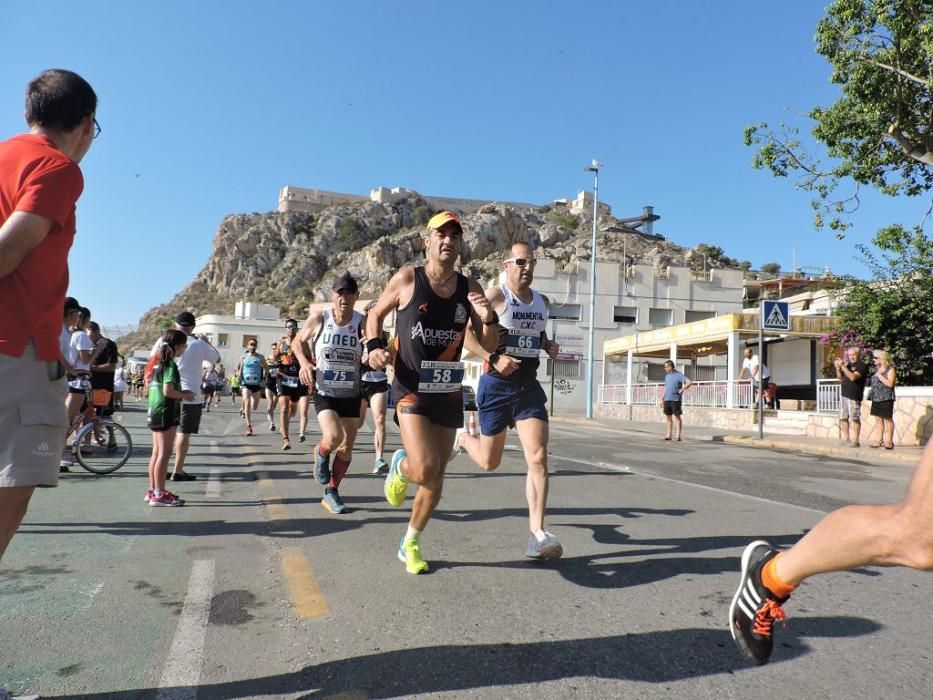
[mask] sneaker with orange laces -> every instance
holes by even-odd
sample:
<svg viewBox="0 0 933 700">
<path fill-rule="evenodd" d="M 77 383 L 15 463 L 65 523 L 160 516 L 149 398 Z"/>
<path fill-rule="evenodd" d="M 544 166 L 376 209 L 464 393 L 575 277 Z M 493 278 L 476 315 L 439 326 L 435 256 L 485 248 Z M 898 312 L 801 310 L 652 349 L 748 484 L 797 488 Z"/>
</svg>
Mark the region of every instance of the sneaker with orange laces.
<svg viewBox="0 0 933 700">
<path fill-rule="evenodd" d="M 776 597 L 762 582 L 761 573 L 764 566 L 780 552 L 764 540 L 757 540 L 747 546 L 742 554 L 740 583 L 730 605 L 730 630 L 733 638 L 744 656 L 757 665 L 762 665 L 768 662 L 773 649 L 773 628 L 775 620 L 783 622 L 786 618 L 782 605 L 789 599 Z"/>
</svg>

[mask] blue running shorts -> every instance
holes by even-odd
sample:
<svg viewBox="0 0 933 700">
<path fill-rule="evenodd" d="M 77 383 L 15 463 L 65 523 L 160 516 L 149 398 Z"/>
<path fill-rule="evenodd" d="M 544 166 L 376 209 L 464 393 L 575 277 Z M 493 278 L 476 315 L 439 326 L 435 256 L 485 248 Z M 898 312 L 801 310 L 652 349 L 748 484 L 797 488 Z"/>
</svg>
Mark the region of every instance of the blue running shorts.
<svg viewBox="0 0 933 700">
<path fill-rule="evenodd" d="M 525 384 L 520 384 L 486 374 L 480 377 L 477 395 L 477 402 L 480 431 L 482 435 L 491 436 L 496 435 L 515 425 L 516 421 L 533 418 L 548 422 L 548 414 L 546 408 L 547 397 L 543 389 L 537 381 L 533 380 Z"/>
</svg>

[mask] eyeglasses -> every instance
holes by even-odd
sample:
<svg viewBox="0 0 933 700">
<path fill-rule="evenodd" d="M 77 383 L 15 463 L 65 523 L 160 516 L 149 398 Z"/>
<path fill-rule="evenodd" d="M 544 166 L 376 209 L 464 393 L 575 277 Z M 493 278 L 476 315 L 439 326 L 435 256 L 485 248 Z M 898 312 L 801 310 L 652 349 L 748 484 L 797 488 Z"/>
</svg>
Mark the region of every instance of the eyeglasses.
<svg viewBox="0 0 933 700">
<path fill-rule="evenodd" d="M 289 324 L 285 326 L 287 327 L 285 328 L 292 330 L 297 330 L 298 326 L 297 325 Z"/>
<path fill-rule="evenodd" d="M 93 139 L 97 139 L 99 136 L 102 130 L 100 125 L 96 118 L 93 119 L 94 128 L 94 132 Z"/>
<path fill-rule="evenodd" d="M 509 263 L 513 263 L 519 267 L 535 267 L 536 263 L 536 259 L 530 258 L 511 258 L 504 261 L 504 262 Z"/>
</svg>

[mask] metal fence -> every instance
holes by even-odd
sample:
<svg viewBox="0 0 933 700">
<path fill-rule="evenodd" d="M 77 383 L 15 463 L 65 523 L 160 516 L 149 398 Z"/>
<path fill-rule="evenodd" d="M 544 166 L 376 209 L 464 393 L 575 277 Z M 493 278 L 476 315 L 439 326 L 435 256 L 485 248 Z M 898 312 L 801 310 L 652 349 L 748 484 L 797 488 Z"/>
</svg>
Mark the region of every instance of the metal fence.
<svg viewBox="0 0 933 700">
<path fill-rule="evenodd" d="M 752 383 L 724 380 L 696 381 L 683 395 L 683 404 L 689 406 L 724 408 L 728 406 L 728 399 L 730 388 L 733 393 L 732 406 L 736 408 L 749 408 L 753 406 L 754 389 Z M 631 405 L 653 405 L 663 398 L 664 383 L 640 383 L 631 385 Z M 600 404 L 627 404 L 628 385 L 624 384 L 599 385 L 597 401 Z"/>
<path fill-rule="evenodd" d="M 838 413 L 841 394 L 841 384 L 839 379 L 817 379 L 817 412 Z"/>
</svg>

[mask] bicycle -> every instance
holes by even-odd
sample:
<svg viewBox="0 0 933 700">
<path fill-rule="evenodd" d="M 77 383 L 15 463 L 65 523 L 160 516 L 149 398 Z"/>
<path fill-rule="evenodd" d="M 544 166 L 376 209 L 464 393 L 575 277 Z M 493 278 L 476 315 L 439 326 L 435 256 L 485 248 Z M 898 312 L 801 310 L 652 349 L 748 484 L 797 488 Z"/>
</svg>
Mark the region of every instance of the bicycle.
<svg viewBox="0 0 933 700">
<path fill-rule="evenodd" d="M 110 418 L 98 415 L 97 409 L 109 405 L 111 391 L 102 390 L 91 391 L 89 382 L 85 380 L 83 384 L 87 408 L 76 417 L 69 428 L 66 438 L 66 444 L 69 437 L 74 436 L 68 451 L 83 468 L 94 474 L 110 474 L 126 464 L 132 453 L 132 440 L 126 428 Z"/>
</svg>

